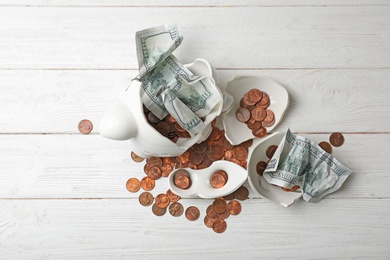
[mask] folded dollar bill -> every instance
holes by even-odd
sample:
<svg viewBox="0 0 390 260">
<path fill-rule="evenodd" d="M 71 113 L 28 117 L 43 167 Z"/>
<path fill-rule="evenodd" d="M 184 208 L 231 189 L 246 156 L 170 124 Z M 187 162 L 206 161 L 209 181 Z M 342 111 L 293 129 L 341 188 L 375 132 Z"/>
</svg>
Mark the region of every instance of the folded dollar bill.
<svg viewBox="0 0 390 260">
<path fill-rule="evenodd" d="M 141 99 L 143 104 L 155 115 L 162 120 L 166 115 L 171 114 L 184 129 L 185 129 L 193 136 L 203 131 L 206 127 L 201 118 L 207 116 L 210 112 L 220 101 L 222 97 L 215 84 L 212 84 L 201 75 L 195 75 L 184 66 L 172 53 L 181 43 L 184 38 L 176 25 L 165 25 L 148 29 L 136 33 L 137 54 L 139 65 L 139 78 L 142 83 Z"/>
<path fill-rule="evenodd" d="M 289 129 L 269 163 L 263 175 L 268 182 L 275 185 L 290 189 L 297 185 L 301 187 L 302 196 L 304 200 L 311 202 L 317 202 L 327 195 L 339 189 L 348 176 L 353 172 L 341 163 L 333 156 L 329 154 L 312 141 L 302 136 L 297 135 L 293 135 Z"/>
</svg>

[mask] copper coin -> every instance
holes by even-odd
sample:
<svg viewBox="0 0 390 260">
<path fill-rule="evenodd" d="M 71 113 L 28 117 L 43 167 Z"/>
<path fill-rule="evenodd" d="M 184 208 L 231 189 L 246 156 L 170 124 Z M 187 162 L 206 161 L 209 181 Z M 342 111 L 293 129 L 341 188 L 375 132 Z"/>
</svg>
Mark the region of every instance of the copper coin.
<svg viewBox="0 0 390 260">
<path fill-rule="evenodd" d="M 262 126 L 265 127 L 270 127 L 274 125 L 275 123 L 275 118 L 270 122 L 268 123 L 264 121 L 262 121 Z"/>
<path fill-rule="evenodd" d="M 193 145 L 192 148 L 196 153 L 198 153 L 202 154 L 207 151 L 208 146 L 207 143 L 208 142 L 201 142 L 201 143 Z"/>
<path fill-rule="evenodd" d="M 154 199 L 152 194 L 148 192 L 144 192 L 140 194 L 139 199 L 139 203 L 143 206 L 150 206 L 153 202 Z"/>
<path fill-rule="evenodd" d="M 152 212 L 157 216 L 163 216 L 166 212 L 166 208 L 161 208 L 156 205 L 156 204 L 157 203 L 153 204 L 152 208 Z"/>
<path fill-rule="evenodd" d="M 215 220 L 214 221 L 212 224 L 212 228 L 214 232 L 218 233 L 222 233 L 226 230 L 227 226 L 226 222 L 225 221 L 225 220 L 219 218 Z"/>
<path fill-rule="evenodd" d="M 257 121 L 261 121 L 265 119 L 267 114 L 266 110 L 260 107 L 255 107 L 251 112 L 251 116 Z"/>
<path fill-rule="evenodd" d="M 235 197 L 234 193 L 230 193 L 232 194 L 225 195 L 223 198 L 226 200 L 231 200 L 235 199 Z"/>
<path fill-rule="evenodd" d="M 215 199 L 212 205 L 213 205 L 213 208 L 215 212 L 220 214 L 224 212 L 225 210 L 226 212 L 227 206 L 226 202 L 225 200 L 221 198 L 216 198 L 218 199 Z"/>
<path fill-rule="evenodd" d="M 206 227 L 211 228 L 213 223 L 215 220 L 215 219 L 210 218 L 206 215 L 204 218 L 204 223 Z"/>
<path fill-rule="evenodd" d="M 238 121 L 245 123 L 246 122 L 250 119 L 251 115 L 251 113 L 247 108 L 243 108 L 241 107 L 237 110 L 236 115 L 236 117 Z"/>
<path fill-rule="evenodd" d="M 240 144 L 239 146 L 241 146 L 247 149 L 253 144 L 253 140 L 251 139 L 249 140 L 248 140 Z"/>
<path fill-rule="evenodd" d="M 300 186 L 296 185 L 291 188 L 287 188 L 281 187 L 282 190 L 289 192 L 293 192 L 297 190 Z"/>
<path fill-rule="evenodd" d="M 159 179 L 162 175 L 162 173 L 161 168 L 160 168 L 156 166 L 150 166 L 147 170 L 147 176 L 153 180 L 155 180 Z"/>
<path fill-rule="evenodd" d="M 236 159 L 240 161 L 245 160 L 248 154 L 247 150 L 244 147 L 238 146 L 233 149 L 233 155 Z"/>
<path fill-rule="evenodd" d="M 218 218 L 220 214 L 216 212 L 215 211 L 213 207 L 213 205 L 209 205 L 207 209 L 206 210 L 206 214 L 209 218 L 214 219 Z"/>
<path fill-rule="evenodd" d="M 226 150 L 224 154 L 225 161 L 226 160 L 231 160 L 229 159 L 233 158 L 233 149 L 229 150 Z"/>
<path fill-rule="evenodd" d="M 131 152 L 131 157 L 133 161 L 137 162 L 141 162 L 145 159 L 144 158 L 139 156 L 133 152 Z"/>
<path fill-rule="evenodd" d="M 250 117 L 250 119 L 244 123 L 249 127 L 251 125 L 252 125 L 256 122 L 258 122 L 252 117 Z"/>
<path fill-rule="evenodd" d="M 257 163 L 256 168 L 256 172 L 261 176 L 263 176 L 263 172 L 264 172 L 267 166 L 267 163 L 265 161 L 261 161 Z"/>
<path fill-rule="evenodd" d="M 190 155 L 189 151 L 185 151 L 184 153 L 178 156 L 176 156 L 176 158 L 177 162 L 181 163 L 185 163 L 189 161 L 189 155 Z"/>
<path fill-rule="evenodd" d="M 179 196 L 174 193 L 169 189 L 168 190 L 166 193 L 166 194 L 168 197 L 171 203 L 172 202 L 177 202 L 180 198 L 180 196 Z"/>
<path fill-rule="evenodd" d="M 221 219 L 225 219 L 229 217 L 230 215 L 229 211 L 227 208 L 225 211 L 220 214 L 219 218 Z"/>
<path fill-rule="evenodd" d="M 329 140 L 332 146 L 337 147 L 339 147 L 343 145 L 344 141 L 344 137 L 341 133 L 337 132 L 331 134 Z"/>
<path fill-rule="evenodd" d="M 246 106 L 253 106 L 257 103 L 256 102 L 252 102 L 251 99 L 249 92 L 247 92 L 247 94 L 246 92 L 242 98 L 243 102 Z"/>
<path fill-rule="evenodd" d="M 249 129 L 253 131 L 259 129 L 262 125 L 263 124 L 259 121 L 255 121 L 254 123 L 247 125 Z"/>
<path fill-rule="evenodd" d="M 209 159 L 214 160 L 216 160 L 221 159 L 224 154 L 224 150 L 222 146 L 220 145 L 215 144 L 211 147 L 210 152 L 211 158 Z"/>
<path fill-rule="evenodd" d="M 222 134 L 222 131 L 217 127 L 213 127 L 211 132 L 208 138 L 211 140 L 215 141 L 221 138 Z"/>
<path fill-rule="evenodd" d="M 186 209 L 185 214 L 186 218 L 191 221 L 194 221 L 198 219 L 200 215 L 200 212 L 198 208 L 194 206 L 191 206 Z"/>
<path fill-rule="evenodd" d="M 155 185 L 155 181 L 152 179 L 148 177 L 143 177 L 145 178 L 142 178 L 141 182 L 141 186 L 143 190 L 148 191 L 152 190 L 153 189 Z"/>
<path fill-rule="evenodd" d="M 181 216 L 183 213 L 184 209 L 181 203 L 177 202 L 172 203 L 169 207 L 169 211 L 172 216 L 177 217 Z"/>
<path fill-rule="evenodd" d="M 267 131 L 263 126 L 258 129 L 253 131 L 252 132 L 252 133 L 255 137 L 260 138 L 264 137 L 266 135 Z"/>
<path fill-rule="evenodd" d="M 278 147 L 277 145 L 270 145 L 266 150 L 266 156 L 270 159 L 272 158 L 274 154 Z"/>
<path fill-rule="evenodd" d="M 183 189 L 188 189 L 191 185 L 191 181 L 189 173 L 186 170 L 182 169 L 178 169 L 180 170 L 176 171 L 174 178 L 174 183 L 178 188 Z"/>
<path fill-rule="evenodd" d="M 319 145 L 324 151 L 330 154 L 332 153 L 332 147 L 328 142 L 324 141 L 322 142 L 320 142 Z"/>
<path fill-rule="evenodd" d="M 162 159 L 159 157 L 150 157 L 146 159 L 146 163 L 147 163 L 152 166 L 156 166 L 161 167 L 163 163 L 162 164 Z"/>
<path fill-rule="evenodd" d="M 224 134 L 221 139 L 222 139 L 222 145 L 224 149 L 229 150 L 234 148 L 234 147 L 226 138 Z"/>
<path fill-rule="evenodd" d="M 194 152 L 196 151 L 191 150 L 189 156 L 189 162 L 195 165 L 200 165 L 202 163 L 203 159 L 203 158 L 202 154 L 198 153 Z"/>
<path fill-rule="evenodd" d="M 273 111 L 269 109 L 266 109 L 266 116 L 263 120 L 264 123 L 271 123 L 275 118 Z"/>
<path fill-rule="evenodd" d="M 161 120 L 155 115 L 151 112 L 150 112 L 148 113 L 147 114 L 147 118 L 148 122 L 155 124 L 159 123 Z"/>
<path fill-rule="evenodd" d="M 176 122 L 175 125 L 175 130 L 176 130 L 181 133 L 183 133 L 187 131 L 182 127 L 181 127 L 179 123 Z"/>
<path fill-rule="evenodd" d="M 86 119 L 82 120 L 78 123 L 78 130 L 83 134 L 88 134 L 92 131 L 93 127 L 92 122 Z"/>
<path fill-rule="evenodd" d="M 168 114 L 165 119 L 167 122 L 171 123 L 175 123 L 176 121 L 176 120 L 172 115 Z"/>
<path fill-rule="evenodd" d="M 231 215 L 238 215 L 241 211 L 241 205 L 238 201 L 234 200 L 233 200 L 229 202 L 227 206 L 228 210 Z"/>
<path fill-rule="evenodd" d="M 160 194 L 156 196 L 155 201 L 156 206 L 158 206 L 160 208 L 165 208 L 169 205 L 170 201 L 167 195 L 165 194 Z"/>
<path fill-rule="evenodd" d="M 244 200 L 248 199 L 249 193 L 248 189 L 246 187 L 242 186 L 240 187 L 234 192 L 235 196 L 238 200 Z"/>
<path fill-rule="evenodd" d="M 223 176 L 226 181 L 228 180 L 228 174 L 223 170 L 218 170 L 213 174 L 219 174 Z"/>
<path fill-rule="evenodd" d="M 172 172 L 173 168 L 170 164 L 163 164 L 160 169 L 161 169 L 162 175 L 162 177 L 168 177 L 171 172 Z"/>
<path fill-rule="evenodd" d="M 263 95 L 263 93 L 258 89 L 252 89 L 248 91 L 248 98 L 250 102 L 255 103 L 256 103 L 262 99 Z"/>
<path fill-rule="evenodd" d="M 258 106 L 264 106 L 270 103 L 270 99 L 268 94 L 265 92 L 263 92 L 263 94 L 262 99 L 255 105 Z"/>
<path fill-rule="evenodd" d="M 168 133 L 171 132 L 171 128 L 170 124 L 165 121 L 161 121 L 157 123 L 156 128 L 161 129 L 162 129 L 166 132 Z"/>
<path fill-rule="evenodd" d="M 227 180 L 220 174 L 218 174 L 214 173 L 214 175 L 213 173 L 210 179 L 210 185 L 214 188 L 218 189 L 223 187 L 226 183 Z"/>
<path fill-rule="evenodd" d="M 129 192 L 133 192 L 133 193 L 138 191 L 140 188 L 140 181 L 136 178 L 130 178 L 126 183 L 126 187 Z"/>
<path fill-rule="evenodd" d="M 172 166 L 172 168 L 174 167 L 176 162 L 176 158 L 174 157 L 163 157 L 162 159 L 163 165 L 166 164 L 168 164 Z"/>
</svg>

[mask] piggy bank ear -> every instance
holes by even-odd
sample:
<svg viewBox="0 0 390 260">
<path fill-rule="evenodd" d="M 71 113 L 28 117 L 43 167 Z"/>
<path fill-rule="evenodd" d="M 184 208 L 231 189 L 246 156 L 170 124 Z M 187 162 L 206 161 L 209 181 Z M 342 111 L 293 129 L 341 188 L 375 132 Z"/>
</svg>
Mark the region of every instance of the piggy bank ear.
<svg viewBox="0 0 390 260">
<path fill-rule="evenodd" d="M 100 124 L 100 135 L 106 138 L 117 140 L 127 140 L 132 138 L 137 135 L 137 123 L 130 109 L 125 105 L 121 104 L 106 113 L 103 117 Z"/>
</svg>

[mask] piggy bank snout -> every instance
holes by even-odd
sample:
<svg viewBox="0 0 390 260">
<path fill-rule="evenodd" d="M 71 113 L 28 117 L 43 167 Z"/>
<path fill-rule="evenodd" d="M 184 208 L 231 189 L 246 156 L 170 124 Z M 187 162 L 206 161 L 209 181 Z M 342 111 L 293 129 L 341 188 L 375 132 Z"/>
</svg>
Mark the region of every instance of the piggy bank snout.
<svg viewBox="0 0 390 260">
<path fill-rule="evenodd" d="M 103 117 L 100 124 L 100 135 L 106 138 L 117 140 L 127 140 L 132 138 L 136 136 L 137 132 L 137 123 L 129 107 L 123 104 L 121 104 L 106 113 Z"/>
</svg>

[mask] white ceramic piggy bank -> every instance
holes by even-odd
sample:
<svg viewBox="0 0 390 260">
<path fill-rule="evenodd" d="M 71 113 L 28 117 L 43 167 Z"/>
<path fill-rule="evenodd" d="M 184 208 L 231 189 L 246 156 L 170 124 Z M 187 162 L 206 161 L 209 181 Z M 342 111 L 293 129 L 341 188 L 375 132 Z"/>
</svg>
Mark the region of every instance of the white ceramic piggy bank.
<svg viewBox="0 0 390 260">
<path fill-rule="evenodd" d="M 192 63 L 185 66 L 195 75 L 206 76 L 206 80 L 220 92 L 221 100 L 205 118 L 204 122 L 207 127 L 199 134 L 190 138 L 181 138 L 175 143 L 163 136 L 149 124 L 143 113 L 143 105 L 140 97 L 141 83 L 137 80 L 133 80 L 121 98 L 119 105 L 106 113 L 102 119 L 100 126 L 100 134 L 104 137 L 116 140 L 130 140 L 130 148 L 138 155 L 145 158 L 153 156 L 167 157 L 180 155 L 193 145 L 203 141 L 208 137 L 212 130 L 211 123 L 221 112 L 223 107 L 223 102 L 222 93 L 217 83 L 215 72 L 209 63 L 203 59 L 198 59 Z"/>
</svg>

